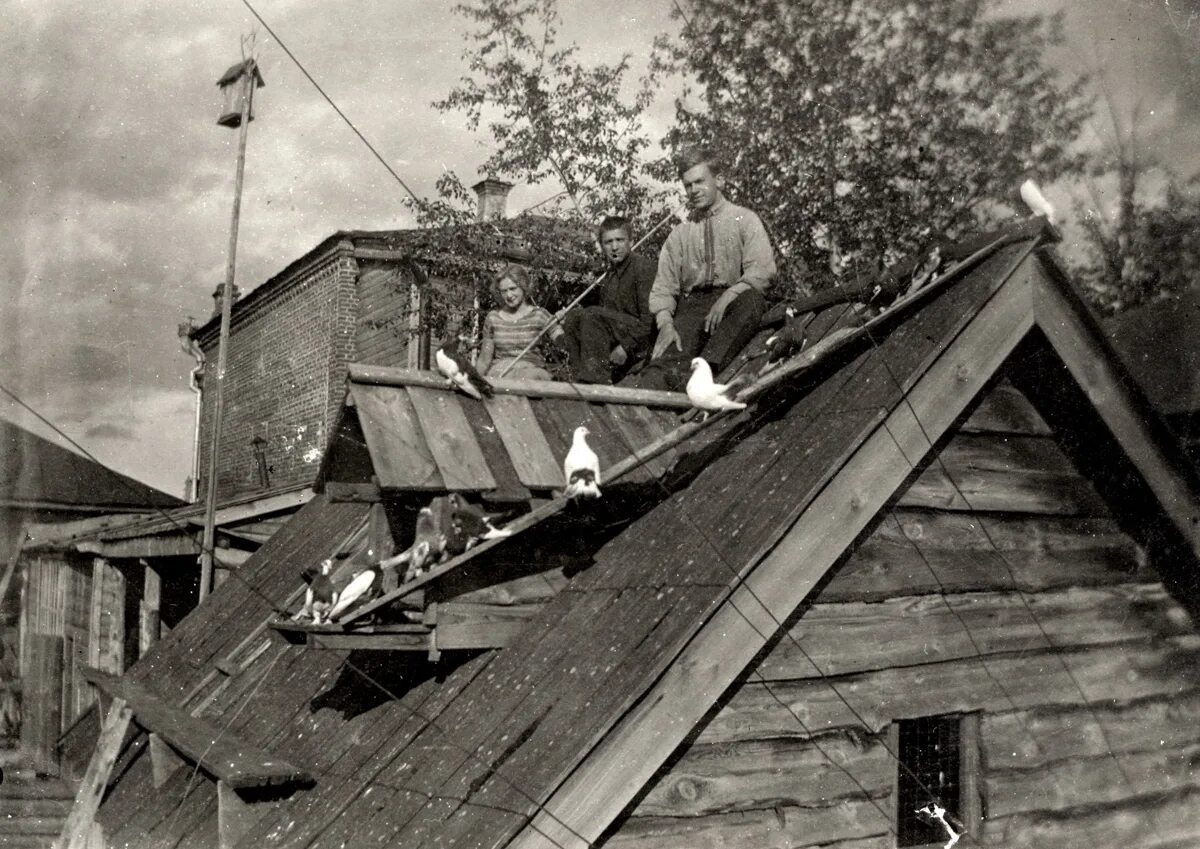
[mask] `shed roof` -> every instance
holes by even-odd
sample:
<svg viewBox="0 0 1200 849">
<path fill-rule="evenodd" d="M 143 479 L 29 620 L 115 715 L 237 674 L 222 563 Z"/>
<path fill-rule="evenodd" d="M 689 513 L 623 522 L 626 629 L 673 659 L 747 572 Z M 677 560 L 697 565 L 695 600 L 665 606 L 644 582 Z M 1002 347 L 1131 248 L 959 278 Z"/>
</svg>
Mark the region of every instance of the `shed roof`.
<svg viewBox="0 0 1200 849">
<path fill-rule="evenodd" d="M 1192 413 L 1200 408 L 1200 288 L 1194 288 L 1174 297 L 1163 299 L 1112 317 L 1104 323 L 1114 345 L 1143 389 L 1157 408 L 1166 414 Z"/>
<path fill-rule="evenodd" d="M 245 835 L 240 846 L 582 846 L 594 841 L 699 720 L 966 408 L 1021 340 L 1039 327 L 1063 356 L 1124 447 L 1158 440 L 1138 419 L 1125 416 L 1138 399 L 1125 393 L 1096 331 L 1034 255 L 1036 240 L 1031 236 L 996 250 L 931 294 L 757 402 L 756 409 L 721 421 L 739 433 L 681 490 L 662 501 L 597 552 L 594 566 L 574 577 L 509 647 L 444 664 L 365 667 L 371 661 L 339 652 L 304 651 L 272 644 L 247 661 L 242 671 L 214 689 L 213 659 L 227 650 L 250 651 L 269 606 L 286 609 L 298 565 L 329 555 L 363 516 L 360 505 L 332 503 L 323 495 L 246 565 L 246 586 L 229 581 L 131 673 L 167 696 L 206 706 L 202 715 L 230 723 L 249 744 L 279 750 L 318 777 L 316 788 L 278 803 Z M 171 840 L 211 827 L 212 792 L 140 794 L 150 776 L 129 771 L 106 803 L 101 817 L 128 817 L 120 798 L 162 824 L 164 804 L 173 808 Z M 1162 501 L 1173 495 L 1176 519 L 1197 552 L 1200 535 L 1185 528 L 1200 518 L 1194 479 L 1175 477 L 1161 454 L 1140 452 L 1147 478 Z M 1080 359 L 1061 344 L 1078 346 L 1093 372 L 1085 376 Z M 117 838 L 145 845 L 129 826 Z"/>
<path fill-rule="evenodd" d="M 563 487 L 562 463 L 576 426 L 586 425 L 590 432 L 589 441 L 606 468 L 629 455 L 629 446 L 645 445 L 679 425 L 679 414 L 690 408 L 686 394 L 505 379 L 494 381 L 495 397 L 478 401 L 458 393 L 436 374 L 384 367 L 350 365 L 348 406 L 364 436 L 375 476 L 382 488 L 392 490 L 468 491 L 528 498 L 531 492 Z M 658 465 L 640 469 L 626 479 L 637 483 L 651 478 Z M 340 455 L 335 444 L 319 477 L 327 478 Z"/>
<path fill-rule="evenodd" d="M 8 421 L 0 420 L 0 505 L 83 511 L 142 509 L 149 507 L 172 507 L 183 504 L 182 500 L 112 470 L 79 454 L 56 445 Z"/>
</svg>

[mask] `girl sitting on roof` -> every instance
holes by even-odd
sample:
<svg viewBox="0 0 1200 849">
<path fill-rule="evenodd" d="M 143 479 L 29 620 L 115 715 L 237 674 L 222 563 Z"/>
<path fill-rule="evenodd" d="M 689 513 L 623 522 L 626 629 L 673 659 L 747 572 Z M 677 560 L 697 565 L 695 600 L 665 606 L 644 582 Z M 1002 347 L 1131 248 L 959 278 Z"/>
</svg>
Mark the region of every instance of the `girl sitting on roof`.
<svg viewBox="0 0 1200 849">
<path fill-rule="evenodd" d="M 524 354 L 521 353 L 553 319 L 550 313 L 532 302 L 534 288 L 528 271 L 523 266 L 511 264 L 503 270 L 492 287 L 492 295 L 502 308 L 488 311 L 484 321 L 477 368 L 485 377 L 494 378 L 504 373 L 506 377 L 530 380 L 552 380 L 544 358 L 535 347 Z M 557 325 L 549 331 L 551 338 L 557 339 L 564 331 Z"/>
</svg>

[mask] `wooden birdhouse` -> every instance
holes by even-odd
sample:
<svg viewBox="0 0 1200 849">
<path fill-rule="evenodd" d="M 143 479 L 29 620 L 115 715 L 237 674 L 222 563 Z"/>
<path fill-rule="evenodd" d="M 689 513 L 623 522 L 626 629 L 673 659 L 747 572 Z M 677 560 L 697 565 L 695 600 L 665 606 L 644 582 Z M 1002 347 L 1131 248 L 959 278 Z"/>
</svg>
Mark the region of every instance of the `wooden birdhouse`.
<svg viewBox="0 0 1200 849">
<path fill-rule="evenodd" d="M 217 82 L 222 94 L 223 102 L 218 124 L 235 129 L 240 126 L 243 102 L 251 93 L 251 80 L 257 89 L 263 87 L 265 83 L 254 59 L 247 59 L 230 67 Z M 253 120 L 252 112 L 249 120 Z"/>
</svg>

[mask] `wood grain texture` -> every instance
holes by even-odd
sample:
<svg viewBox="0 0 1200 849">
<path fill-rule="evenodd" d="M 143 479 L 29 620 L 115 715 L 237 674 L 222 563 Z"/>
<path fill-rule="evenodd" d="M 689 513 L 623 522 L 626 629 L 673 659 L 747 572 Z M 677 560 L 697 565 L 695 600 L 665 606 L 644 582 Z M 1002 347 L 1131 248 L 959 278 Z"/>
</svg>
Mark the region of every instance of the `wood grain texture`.
<svg viewBox="0 0 1200 849">
<path fill-rule="evenodd" d="M 529 400 L 520 395 L 498 395 L 486 400 L 484 404 L 505 447 L 521 482 L 532 489 L 555 489 L 563 486 L 562 457 L 554 454 L 542 431 Z"/>
<path fill-rule="evenodd" d="M 775 699 L 782 698 L 810 728 L 866 725 L 867 730 L 876 732 L 893 719 L 957 712 L 1018 710 L 1043 706 L 1136 699 L 1195 688 L 1195 673 L 1188 667 L 1200 660 L 1200 637 L 1193 635 L 1158 640 L 1074 649 L 996 655 L 845 676 L 827 681 L 777 681 L 771 683 L 772 696 L 761 683 L 748 682 L 711 721 L 699 738 L 708 743 L 789 734 L 796 728 L 796 717 Z M 843 704 L 843 697 L 859 716 Z"/>
<path fill-rule="evenodd" d="M 382 487 L 396 489 L 443 490 L 445 485 L 424 434 L 412 401 L 404 389 L 351 386 L 351 393 L 357 412 L 358 419 L 369 449 L 375 475 Z"/>
<path fill-rule="evenodd" d="M 490 490 L 496 488 L 496 482 L 456 395 L 446 392 L 417 387 L 412 387 L 407 390 L 425 440 L 437 466 L 446 489 L 474 491 Z M 387 486 L 381 476 L 381 485 Z"/>
<path fill-rule="evenodd" d="M 1090 400 L 1121 447 L 1139 471 L 1196 556 L 1200 557 L 1200 503 L 1194 470 L 1173 464 L 1167 457 L 1162 443 L 1170 438 L 1148 403 L 1128 377 L 1091 317 L 1073 293 L 1065 292 L 1051 281 L 1045 271 L 1039 271 L 1034 283 L 1034 304 L 1037 321 L 1050 343 Z"/>
<path fill-rule="evenodd" d="M 311 781 L 311 776 L 281 758 L 246 744 L 227 729 L 223 729 L 172 706 L 145 688 L 131 681 L 120 679 L 97 670 L 88 670 L 88 679 L 115 699 L 129 706 L 139 726 L 160 736 L 191 761 L 232 787 L 245 788 Z"/>
<path fill-rule="evenodd" d="M 896 767 L 882 740 L 836 733 L 821 736 L 817 741 L 794 736 L 719 744 L 700 744 L 689 747 L 683 757 L 655 781 L 649 791 L 633 809 L 630 816 L 704 816 L 732 811 L 794 806 L 817 807 L 841 801 L 860 800 L 864 790 L 877 798 L 890 794 Z"/>
<path fill-rule="evenodd" d="M 64 823 L 62 835 L 56 845 L 60 849 L 82 849 L 89 839 L 95 817 L 123 743 L 132 717 L 132 710 L 122 698 L 113 698 L 104 721 L 96 748 L 83 778 L 77 790 L 75 801 Z"/>
<path fill-rule="evenodd" d="M 1098 645 L 1181 635 L 1194 630 L 1186 611 L 1157 583 L 1094 588 L 1073 588 L 1023 595 L 1007 592 L 993 592 L 899 597 L 882 602 L 813 605 L 790 629 L 791 639 L 783 639 L 762 662 L 758 672 L 769 681 L 854 673 L 992 654 L 1046 649 L 1048 644 L 1062 646 Z"/>
<path fill-rule="evenodd" d="M 961 433 L 1015 434 L 1037 436 L 1050 436 L 1053 432 L 1027 398 L 1007 380 L 1002 380 L 990 388 L 960 427 Z"/>
</svg>

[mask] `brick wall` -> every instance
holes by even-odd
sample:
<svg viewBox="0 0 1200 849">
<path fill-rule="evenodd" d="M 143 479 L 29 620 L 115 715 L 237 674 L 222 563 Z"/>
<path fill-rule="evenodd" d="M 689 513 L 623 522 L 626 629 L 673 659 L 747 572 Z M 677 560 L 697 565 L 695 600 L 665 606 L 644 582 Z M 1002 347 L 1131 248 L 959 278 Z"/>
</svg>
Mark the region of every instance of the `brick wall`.
<svg viewBox="0 0 1200 849">
<path fill-rule="evenodd" d="M 232 324 L 224 391 L 225 407 L 217 469 L 218 497 L 223 499 L 261 489 L 252 443 L 256 436 L 265 440 L 271 488 L 309 483 L 314 479 L 335 414 L 342 401 L 347 363 L 353 359 L 358 301 L 356 286 L 358 271 L 350 243 L 342 242 L 292 273 L 289 279 L 271 282 L 271 290 L 254 300 L 252 295 L 237 310 Z M 217 330 L 215 325 L 199 337 L 206 359 L 200 434 L 201 493 L 206 492 L 211 432 L 215 403 Z"/>
</svg>

